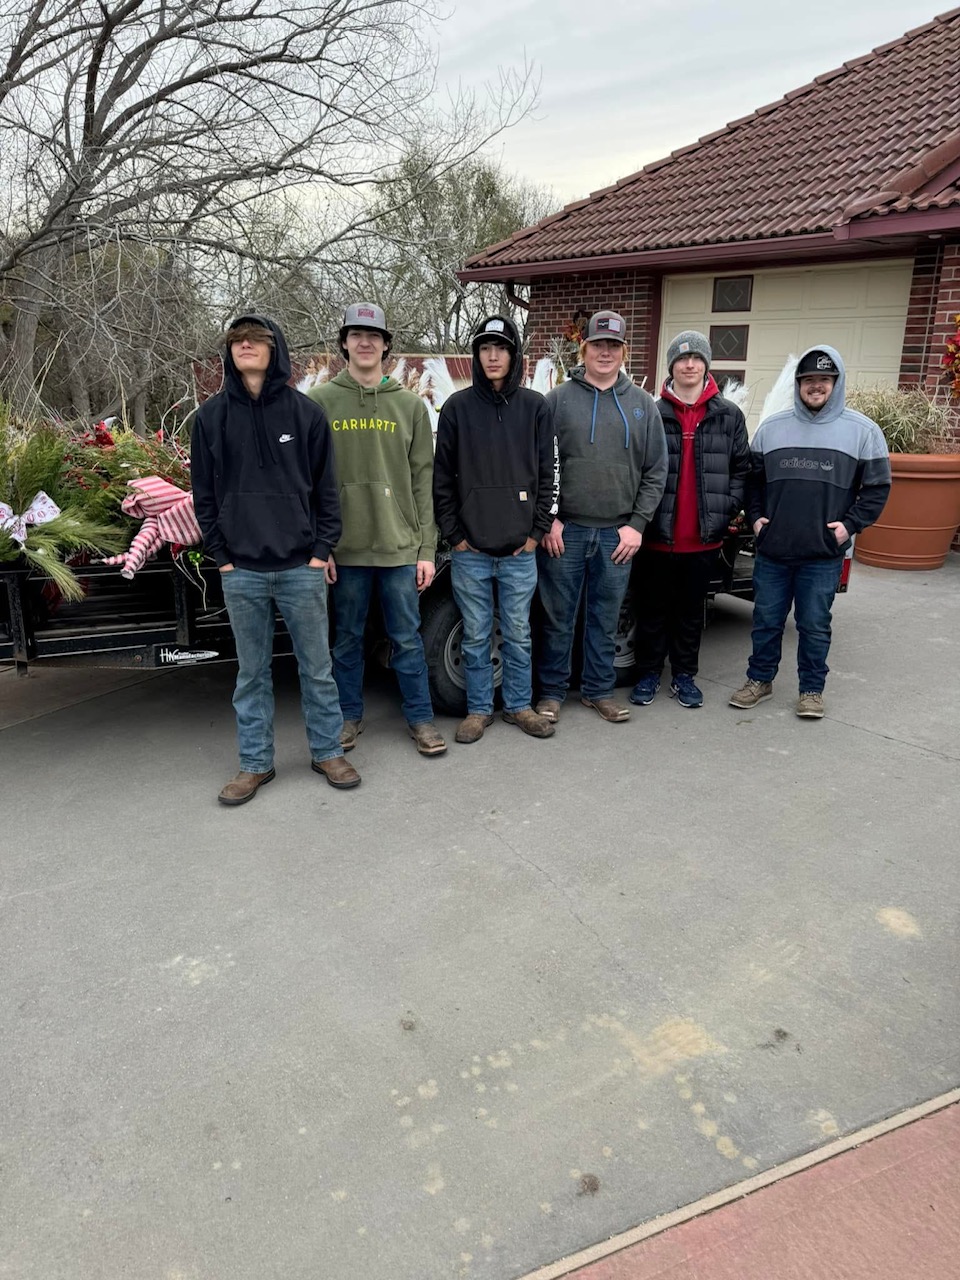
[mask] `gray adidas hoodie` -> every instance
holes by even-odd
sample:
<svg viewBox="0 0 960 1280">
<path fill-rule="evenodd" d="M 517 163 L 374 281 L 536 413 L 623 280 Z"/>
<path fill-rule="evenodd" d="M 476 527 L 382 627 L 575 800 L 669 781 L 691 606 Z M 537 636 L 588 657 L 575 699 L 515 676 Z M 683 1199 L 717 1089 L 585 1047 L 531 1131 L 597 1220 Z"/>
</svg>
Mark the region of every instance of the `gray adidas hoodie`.
<svg viewBox="0 0 960 1280">
<path fill-rule="evenodd" d="M 747 487 L 746 509 L 751 525 L 762 516 L 769 520 L 757 536 L 757 552 L 772 559 L 786 561 L 842 557 L 850 541 L 838 544 L 829 523 L 841 521 L 851 535 L 859 532 L 879 518 L 889 494 L 891 477 L 887 446 L 879 427 L 867 417 L 845 405 L 845 368 L 841 355 L 829 345 L 818 344 L 800 355 L 801 360 L 813 350 L 827 353 L 840 371 L 827 403 L 817 412 L 810 410 L 799 397 L 799 384 L 795 384 L 794 409 L 772 415 L 761 424 L 751 443 L 751 472 Z"/>
<path fill-rule="evenodd" d="M 572 369 L 568 379 L 550 391 L 546 398 L 553 413 L 561 466 L 559 519 L 590 527 L 629 526 L 642 533 L 659 505 L 667 478 L 667 452 L 663 424 L 654 399 L 631 380 L 622 369 L 613 387 L 602 391 L 586 380 L 583 365 Z"/>
</svg>

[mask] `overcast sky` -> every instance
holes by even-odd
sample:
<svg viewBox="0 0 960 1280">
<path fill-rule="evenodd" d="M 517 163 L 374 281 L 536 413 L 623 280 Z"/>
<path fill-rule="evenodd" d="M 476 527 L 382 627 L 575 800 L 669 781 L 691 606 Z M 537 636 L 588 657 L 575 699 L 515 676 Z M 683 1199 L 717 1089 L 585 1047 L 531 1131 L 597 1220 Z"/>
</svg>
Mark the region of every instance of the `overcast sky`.
<svg viewBox="0 0 960 1280">
<path fill-rule="evenodd" d="M 452 0 L 450 17 L 437 28 L 441 84 L 477 87 L 496 78 L 498 66 L 521 66 L 525 55 L 535 63 L 542 79 L 537 118 L 520 123 L 489 149 L 512 172 L 552 188 L 561 203 L 572 201 L 621 178 L 826 72 L 925 23 L 950 8 L 947 0 L 880 0 L 807 0 L 786 6 L 774 0 L 728 0 L 723 5 L 670 3 L 660 0 L 499 0 Z"/>
</svg>

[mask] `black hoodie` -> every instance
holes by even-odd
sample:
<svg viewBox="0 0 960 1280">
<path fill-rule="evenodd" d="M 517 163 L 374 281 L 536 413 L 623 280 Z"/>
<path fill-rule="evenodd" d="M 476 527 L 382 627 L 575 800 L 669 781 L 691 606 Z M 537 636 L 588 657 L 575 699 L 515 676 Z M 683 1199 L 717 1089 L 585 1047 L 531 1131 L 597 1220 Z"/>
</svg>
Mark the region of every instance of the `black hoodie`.
<svg viewBox="0 0 960 1280">
<path fill-rule="evenodd" d="M 260 396 L 251 398 L 227 348 L 224 358 L 224 388 L 198 409 L 191 440 L 191 472 L 195 509 L 207 552 L 221 567 L 229 562 L 240 568 L 264 572 L 284 570 L 305 564 L 312 557 L 326 560 L 341 534 L 341 517 L 334 468 L 332 438 L 326 416 L 319 406 L 288 385 L 292 369 L 284 335 L 274 321 L 259 315 L 240 315 L 232 325 L 248 320 L 271 330 L 275 344 Z"/>
<path fill-rule="evenodd" d="M 472 365 L 473 386 L 450 396 L 442 405 L 438 426 L 433 485 L 435 516 L 442 536 L 452 547 L 466 539 L 474 549 L 496 556 L 511 554 L 531 536 L 538 542 L 550 528 L 556 512 L 554 430 L 546 400 L 538 393 L 520 386 L 524 370 L 518 331 L 510 320 L 504 320 L 506 334 L 514 343 L 510 369 L 501 391 L 494 391 L 475 350 Z"/>
</svg>

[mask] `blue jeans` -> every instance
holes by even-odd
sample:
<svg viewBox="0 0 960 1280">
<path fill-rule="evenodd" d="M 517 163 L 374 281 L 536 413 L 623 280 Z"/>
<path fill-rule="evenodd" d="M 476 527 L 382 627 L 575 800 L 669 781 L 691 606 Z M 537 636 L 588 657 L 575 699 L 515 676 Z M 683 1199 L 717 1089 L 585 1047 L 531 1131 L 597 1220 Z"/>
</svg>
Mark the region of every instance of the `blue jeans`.
<svg viewBox="0 0 960 1280">
<path fill-rule="evenodd" d="M 322 569 L 305 566 L 279 572 L 258 572 L 237 568 L 220 575 L 224 597 L 236 644 L 239 668 L 233 702 L 236 713 L 241 770 L 257 773 L 267 772 L 274 764 L 274 699 L 271 667 L 276 611 L 280 613 L 290 636 L 298 665 L 302 709 L 312 759 L 321 761 L 343 755 L 340 739 L 342 720 L 332 673 L 328 639 L 327 588 Z"/>
<path fill-rule="evenodd" d="M 747 668 L 748 678 L 771 683 L 777 674 L 781 657 L 782 637 L 790 609 L 793 604 L 798 637 L 798 663 L 799 691 L 822 693 L 829 668 L 826 662 L 831 640 L 831 610 L 842 568 L 842 556 L 835 559 L 815 559 L 789 564 L 757 554 L 753 573 L 754 605 L 752 640 L 753 650 Z"/>
<path fill-rule="evenodd" d="M 581 695 L 592 700 L 609 697 L 615 689 L 615 643 L 621 608 L 631 574 L 631 563 L 615 564 L 610 557 L 620 541 L 617 527 L 591 528 L 567 522 L 563 529 L 564 554 L 556 559 L 538 549 L 540 598 L 545 616 L 538 673 L 541 697 L 563 702 L 570 682 L 573 643 L 581 594 L 585 595 L 583 653 Z"/>
<path fill-rule="evenodd" d="M 385 567 L 337 565 L 337 581 L 332 593 L 336 627 L 333 651 L 333 670 L 344 720 L 360 720 L 363 716 L 364 635 L 374 583 L 378 588 L 385 627 L 391 646 L 391 667 L 396 673 L 401 693 L 403 714 L 411 726 L 433 720 L 427 668 L 420 631 L 419 595 L 416 586 L 416 566 Z"/>
<path fill-rule="evenodd" d="M 463 650 L 468 714 L 492 715 L 494 702 L 494 674 L 491 652 L 494 624 L 493 584 L 496 579 L 502 643 L 501 654 L 503 669 L 503 707 L 511 713 L 530 707 L 532 697 L 530 606 L 537 583 L 537 565 L 534 551 L 514 556 L 494 557 L 481 552 L 467 550 L 451 553 L 451 573 L 453 593 L 463 619 Z"/>
</svg>

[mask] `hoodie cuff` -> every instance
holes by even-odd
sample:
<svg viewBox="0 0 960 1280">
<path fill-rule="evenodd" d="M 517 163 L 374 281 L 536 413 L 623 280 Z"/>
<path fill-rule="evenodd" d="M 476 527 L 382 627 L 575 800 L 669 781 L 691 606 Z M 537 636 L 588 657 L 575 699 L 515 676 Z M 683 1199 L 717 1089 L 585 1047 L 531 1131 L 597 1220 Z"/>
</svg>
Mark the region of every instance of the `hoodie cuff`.
<svg viewBox="0 0 960 1280">
<path fill-rule="evenodd" d="M 312 552 L 312 557 L 325 561 L 329 560 L 331 552 L 331 548 L 329 544 L 323 543 L 316 543 Z"/>
</svg>

